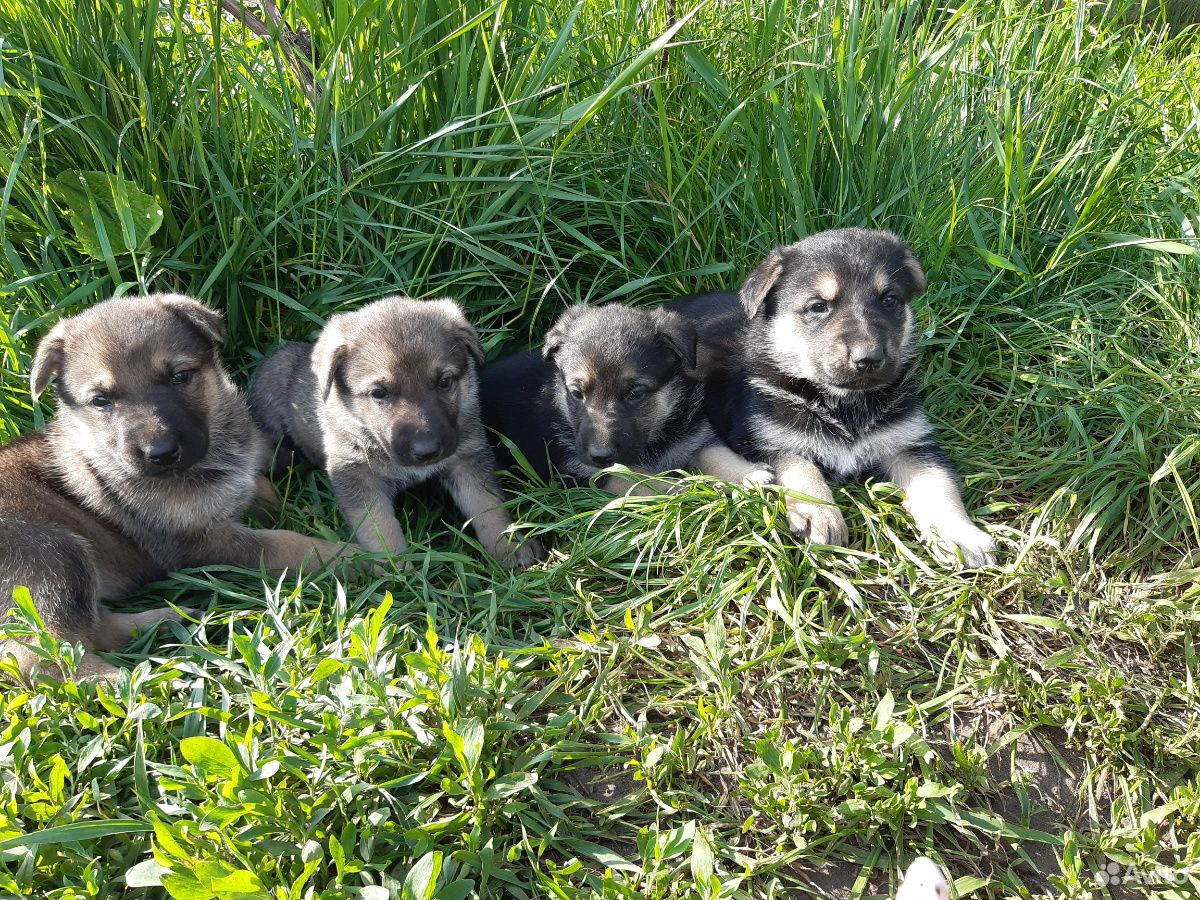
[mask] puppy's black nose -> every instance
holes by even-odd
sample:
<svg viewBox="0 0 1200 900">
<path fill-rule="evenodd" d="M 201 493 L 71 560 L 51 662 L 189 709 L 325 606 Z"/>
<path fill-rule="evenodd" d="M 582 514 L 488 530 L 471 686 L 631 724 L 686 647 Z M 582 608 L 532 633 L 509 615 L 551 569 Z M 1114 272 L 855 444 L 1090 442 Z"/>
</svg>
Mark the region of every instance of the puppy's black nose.
<svg viewBox="0 0 1200 900">
<path fill-rule="evenodd" d="M 612 464 L 615 459 L 615 452 L 611 447 L 604 445 L 592 445 L 588 447 L 588 455 L 593 464 L 601 467 L 605 467 Z"/>
<path fill-rule="evenodd" d="M 884 360 L 884 355 L 881 348 L 867 346 L 856 346 L 850 350 L 850 361 L 859 372 L 868 372 L 879 368 Z"/>
<path fill-rule="evenodd" d="M 441 442 L 434 436 L 422 436 L 412 439 L 410 450 L 414 459 L 423 463 L 433 461 L 440 456 L 442 449 Z"/>
<path fill-rule="evenodd" d="M 142 448 L 142 452 L 145 459 L 152 467 L 159 469 L 167 469 L 179 462 L 181 449 L 177 440 L 173 438 L 163 438 Z"/>
</svg>

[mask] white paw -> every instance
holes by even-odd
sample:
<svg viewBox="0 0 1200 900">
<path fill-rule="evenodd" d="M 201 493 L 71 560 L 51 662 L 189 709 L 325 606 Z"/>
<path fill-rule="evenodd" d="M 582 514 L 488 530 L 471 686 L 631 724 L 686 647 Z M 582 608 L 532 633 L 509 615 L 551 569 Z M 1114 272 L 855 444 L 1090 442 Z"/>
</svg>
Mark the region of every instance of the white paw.
<svg viewBox="0 0 1200 900">
<path fill-rule="evenodd" d="M 821 504 L 790 498 L 787 502 L 788 523 L 793 535 L 800 540 L 807 540 L 813 543 L 840 546 L 845 546 L 848 542 L 848 530 L 840 509 L 835 504 Z"/>
<path fill-rule="evenodd" d="M 991 536 L 974 525 L 966 524 L 951 531 L 943 531 L 928 537 L 933 554 L 945 564 L 970 569 L 995 566 L 995 543 Z"/>
<path fill-rule="evenodd" d="M 941 868 L 927 857 L 918 857 L 910 865 L 896 894 L 896 900 L 949 900 L 949 887 L 947 878 Z"/>
<path fill-rule="evenodd" d="M 742 485 L 745 487 L 764 486 L 776 483 L 776 474 L 770 467 L 761 467 L 752 470 L 745 475 L 742 480 Z"/>
</svg>

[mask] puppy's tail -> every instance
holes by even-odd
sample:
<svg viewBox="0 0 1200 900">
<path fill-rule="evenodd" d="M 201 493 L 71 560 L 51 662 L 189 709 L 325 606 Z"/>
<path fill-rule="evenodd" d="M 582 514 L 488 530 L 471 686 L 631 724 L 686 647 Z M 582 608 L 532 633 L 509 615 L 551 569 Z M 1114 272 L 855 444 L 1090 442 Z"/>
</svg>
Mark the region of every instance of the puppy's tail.
<svg viewBox="0 0 1200 900">
<path fill-rule="evenodd" d="M 949 886 L 947 876 L 938 865 L 927 857 L 922 856 L 917 858 L 911 863 L 895 896 L 895 900 L 949 900 Z"/>
</svg>

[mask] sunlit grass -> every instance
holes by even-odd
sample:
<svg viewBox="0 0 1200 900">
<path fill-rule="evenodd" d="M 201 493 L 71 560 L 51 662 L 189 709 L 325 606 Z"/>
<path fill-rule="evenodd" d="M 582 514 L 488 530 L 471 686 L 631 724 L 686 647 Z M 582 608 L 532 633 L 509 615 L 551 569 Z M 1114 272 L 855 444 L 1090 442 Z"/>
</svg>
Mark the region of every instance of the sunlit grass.
<svg viewBox="0 0 1200 900">
<path fill-rule="evenodd" d="M 437 490 L 417 490 L 399 506 L 413 569 L 339 585 L 331 574 L 277 582 L 234 569 L 179 573 L 133 602 L 203 608 L 201 623 L 140 640 L 114 659 L 132 669 L 117 691 L 48 683 L 7 689 L 0 743 L 0 894 L 43 896 L 509 897 L 878 896 L 914 854 L 928 853 L 951 869 L 959 896 L 1104 896 L 1091 874 L 1104 862 L 1173 869 L 1180 897 L 1200 887 L 1197 655 L 1200 451 L 1198 50 L 1194 31 L 1096 6 L 970 3 L 952 10 L 906 3 L 477 4 L 292 3 L 286 15 L 312 33 L 319 100 L 310 101 L 273 43 L 255 38 L 210 4 L 0 0 L 0 437 L 28 431 L 53 409 L 31 407 L 26 372 L 37 339 L 56 318 L 119 291 L 186 290 L 227 311 L 232 333 L 225 355 L 240 378 L 281 339 L 308 339 L 330 313 L 391 291 L 462 299 L 492 356 L 534 343 L 567 302 L 645 302 L 735 284 L 772 245 L 841 224 L 898 230 L 923 259 L 932 287 L 921 303 L 926 405 L 965 480 L 967 501 L 1002 546 L 1000 569 L 960 575 L 933 562 L 887 484 L 839 489 L 854 544 L 846 552 L 795 546 L 776 497 L 690 478 L 675 496 L 615 502 L 595 490 L 511 479 L 516 514 L 553 550 L 544 566 L 509 574 L 487 561 Z M 66 172 L 108 174 L 161 204 L 163 224 L 133 253 L 118 222 L 100 259 L 87 257 L 52 183 Z M 282 526 L 330 536 L 345 532 L 323 475 L 298 469 L 283 482 Z"/>
</svg>

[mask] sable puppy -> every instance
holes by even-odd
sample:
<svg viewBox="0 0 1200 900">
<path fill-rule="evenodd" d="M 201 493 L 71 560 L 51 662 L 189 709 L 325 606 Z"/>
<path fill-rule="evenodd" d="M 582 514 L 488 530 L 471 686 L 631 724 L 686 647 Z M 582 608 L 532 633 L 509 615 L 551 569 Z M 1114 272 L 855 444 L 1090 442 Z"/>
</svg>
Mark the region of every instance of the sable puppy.
<svg viewBox="0 0 1200 900">
<path fill-rule="evenodd" d="M 101 605 L 179 568 L 214 564 L 281 569 L 335 557 L 338 546 L 288 531 L 250 529 L 238 521 L 255 494 L 256 472 L 264 448 L 243 401 L 215 353 L 224 336 L 223 315 L 179 294 L 110 299 L 57 324 L 40 343 L 32 366 L 31 387 L 35 400 L 57 375 L 59 409 L 55 421 L 0 448 L 0 614 L 9 610 L 15 586 L 26 586 L 48 630 L 59 638 L 82 643 L 88 651 L 115 649 L 127 643 L 135 629 L 179 617 L 171 609 L 131 614 L 113 612 Z M 90 652 L 81 661 L 80 675 L 115 678 L 117 670 Z M 26 647 L 8 640 L 2 650 L 14 652 L 26 673 L 37 659 Z"/>
<path fill-rule="evenodd" d="M 707 473 L 734 480 L 761 477 L 761 472 L 721 445 L 704 415 L 702 383 L 694 375 L 698 357 L 695 326 L 685 317 L 663 309 L 642 310 L 614 303 L 595 307 L 580 304 L 566 309 L 548 333 L 541 351 L 531 351 L 501 359 L 483 368 L 481 388 L 484 421 L 489 430 L 509 438 L 543 478 L 552 470 L 583 481 L 616 462 L 647 476 L 695 465 Z M 631 485 L 610 474 L 600 484 L 611 493 L 629 493 Z M 652 486 L 642 481 L 631 489 L 644 495 L 657 493 Z M 502 464 L 512 465 L 511 455 L 501 444 L 496 450 Z"/>
<path fill-rule="evenodd" d="M 315 344 L 288 343 L 260 365 L 250 385 L 250 405 L 256 421 L 271 438 L 289 440 L 309 461 L 328 470 L 339 505 L 359 544 L 370 551 L 403 552 L 407 542 L 393 509 L 396 492 L 435 477 L 448 489 L 462 513 L 471 519 L 480 542 L 505 566 L 529 565 L 542 556 L 536 540 L 516 541 L 507 532 L 513 522 L 503 507 L 492 453 L 480 422 L 477 368 L 484 361 L 478 337 L 456 303 L 447 299 L 424 301 L 390 296 L 352 312 L 332 316 Z"/>
<path fill-rule="evenodd" d="M 971 568 L 993 563 L 993 540 L 972 523 L 962 503 L 956 475 L 920 406 L 917 338 L 910 301 L 927 287 L 919 261 L 905 243 L 891 233 L 852 228 L 824 232 L 773 252 L 748 276 L 739 293 L 714 293 L 675 300 L 669 306 L 696 320 L 707 343 L 735 348 L 727 371 L 714 371 L 706 385 L 706 409 L 716 430 L 737 453 L 773 467 L 779 485 L 825 502 L 788 498 L 789 522 L 794 535 L 820 543 L 844 545 L 849 535 L 841 513 L 834 504 L 828 483 L 873 476 L 894 482 L 906 492 L 906 505 L 920 531 L 942 558 L 960 558 Z"/>
</svg>

